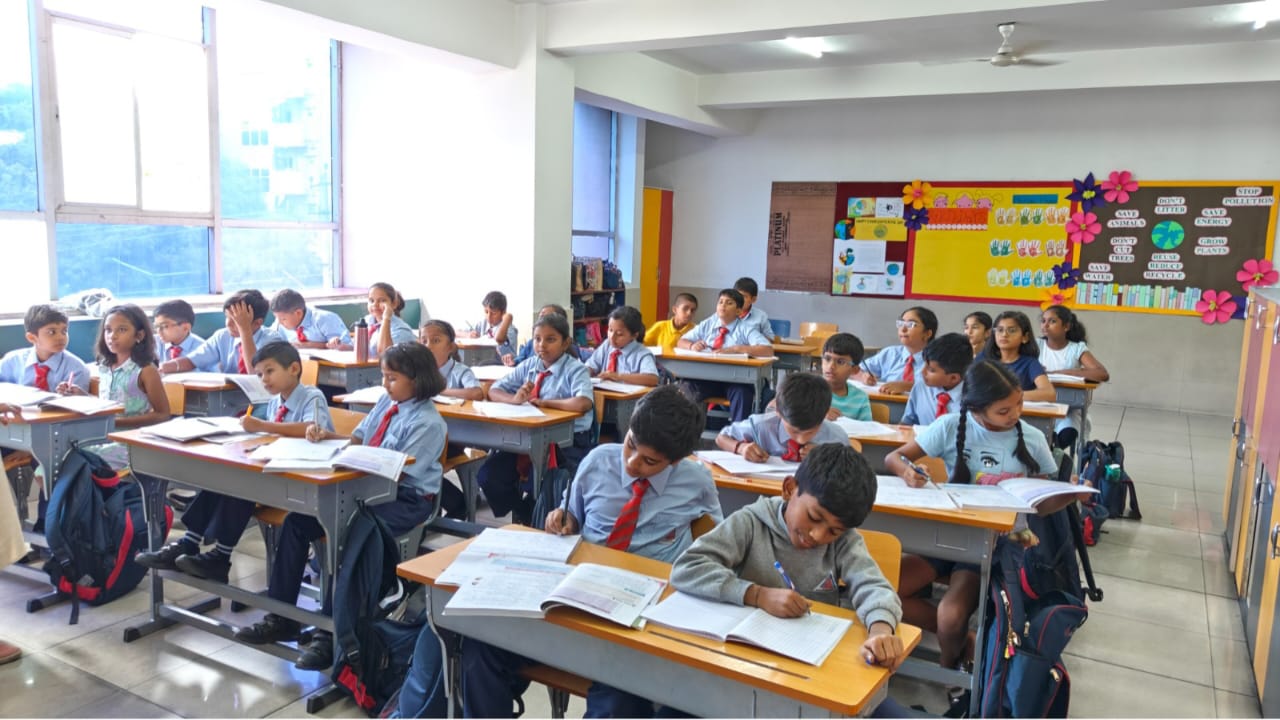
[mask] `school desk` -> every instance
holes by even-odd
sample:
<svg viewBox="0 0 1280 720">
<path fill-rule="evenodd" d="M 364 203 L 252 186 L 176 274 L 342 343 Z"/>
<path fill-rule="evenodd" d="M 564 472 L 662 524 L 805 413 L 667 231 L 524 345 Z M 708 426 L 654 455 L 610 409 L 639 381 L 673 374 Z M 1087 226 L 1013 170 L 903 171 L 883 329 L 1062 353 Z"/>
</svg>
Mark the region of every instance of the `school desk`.
<svg viewBox="0 0 1280 720">
<path fill-rule="evenodd" d="M 613 422 L 617 429 L 617 441 L 622 442 L 629 429 L 630 418 L 640 399 L 650 392 L 653 388 L 649 387 L 628 392 L 621 392 L 593 387 L 594 405 L 597 415 L 597 419 L 599 423 Z"/>
<path fill-rule="evenodd" d="M 1078 448 L 1083 448 L 1088 441 L 1088 409 L 1092 402 L 1093 392 L 1100 384 L 1079 379 L 1078 381 L 1052 381 L 1056 394 L 1056 402 L 1067 405 L 1070 411 L 1079 410 L 1081 414 L 1080 425 L 1078 432 Z"/>
<path fill-rule="evenodd" d="M 332 358 L 312 358 L 317 362 L 318 370 L 316 384 L 339 387 L 351 392 L 368 387 L 379 385 L 382 381 L 380 362 L 376 358 L 363 362 L 357 362 L 352 351 L 350 360 L 339 360 Z"/>
<path fill-rule="evenodd" d="M 192 416 L 217 417 L 239 415 L 243 413 L 250 404 L 247 397 L 239 387 L 227 380 L 221 383 L 200 380 L 178 380 L 184 390 L 184 415 Z"/>
<path fill-rule="evenodd" d="M 772 346 L 776 360 L 773 366 L 772 381 L 775 388 L 781 373 L 796 371 L 809 371 L 815 358 L 820 356 L 823 338 L 806 338 L 800 343 L 773 342 Z"/>
<path fill-rule="evenodd" d="M 876 505 L 861 527 L 893 534 L 902 541 L 903 552 L 974 564 L 980 567 L 980 598 L 985 598 L 989 584 L 992 553 L 998 537 L 1013 530 L 1017 513 L 1010 511 L 982 510 L 944 510 Z M 719 492 L 722 511 L 725 515 L 754 502 L 761 496 L 780 496 L 782 482 L 778 480 L 730 475 L 717 465 L 709 465 Z M 978 679 L 965 671 L 939 668 L 935 658 L 909 658 L 900 671 L 905 675 L 947 685 L 973 688 L 971 716 L 976 716 L 978 697 Z M 985 603 L 979 602 L 977 613 L 977 627 L 984 627 Z M 983 634 L 979 634 L 977 656 L 981 657 Z"/>
<path fill-rule="evenodd" d="M 762 391 L 766 380 L 772 371 L 772 367 L 777 358 L 773 357 L 761 358 L 721 358 L 711 354 L 690 355 L 664 351 L 660 354 L 654 353 L 655 360 L 670 373 L 681 380 L 700 380 L 729 383 L 752 385 L 755 390 L 753 401 L 753 413 L 760 412 Z"/>
<path fill-rule="evenodd" d="M 499 361 L 496 343 L 492 338 L 479 338 L 457 337 L 455 341 L 460 359 L 465 365 L 474 366 L 489 364 Z"/>
<path fill-rule="evenodd" d="M 853 434 L 851 438 L 857 440 L 862 446 L 862 453 L 876 473 L 887 473 L 886 460 L 889 454 L 894 450 L 915 439 L 914 427 L 907 425 L 894 425 L 895 432 L 891 434 L 871 435 Z"/>
<path fill-rule="evenodd" d="M 404 562 L 398 568 L 399 576 L 428 585 L 428 615 L 433 626 L 517 652 L 533 660 L 607 684 L 700 717 L 756 717 L 851 716 L 869 713 L 886 694 L 889 672 L 866 664 L 859 650 L 867 634 L 852 612 L 832 605 L 815 604 L 814 611 L 853 619 L 853 625 L 823 665 L 817 667 L 740 643 L 725 643 L 649 623 L 643 630 L 625 628 L 571 608 L 552 609 L 544 619 L 479 616 L 457 617 L 442 613 L 455 588 L 433 582 L 465 546 L 465 542 Z M 614 566 L 664 579 L 669 578 L 669 564 L 583 542 L 569 560 L 574 564 L 587 562 Z M 897 631 L 908 652 L 920 643 L 921 629 L 901 623 Z M 455 678 L 456 656 L 447 654 L 446 678 Z M 450 682 L 451 698 L 460 690 Z"/>
</svg>

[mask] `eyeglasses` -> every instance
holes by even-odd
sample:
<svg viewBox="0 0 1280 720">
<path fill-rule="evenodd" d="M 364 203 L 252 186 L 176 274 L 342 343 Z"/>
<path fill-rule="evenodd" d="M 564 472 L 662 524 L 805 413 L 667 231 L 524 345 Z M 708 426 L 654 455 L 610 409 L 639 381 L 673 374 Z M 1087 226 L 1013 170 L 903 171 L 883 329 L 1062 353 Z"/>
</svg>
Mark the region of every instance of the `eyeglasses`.
<svg viewBox="0 0 1280 720">
<path fill-rule="evenodd" d="M 998 335 L 1014 335 L 1021 334 L 1022 331 L 1020 327 L 1014 326 L 1012 327 L 998 326 L 993 329 L 992 332 Z"/>
<path fill-rule="evenodd" d="M 829 354 L 822 354 L 822 361 L 825 363 L 829 363 L 837 367 L 844 367 L 853 365 L 853 362 L 849 359 L 843 357 L 839 357 Z"/>
<path fill-rule="evenodd" d="M 172 327 L 174 327 L 174 323 L 163 323 L 154 325 L 154 330 L 157 332 L 163 332 Z"/>
<path fill-rule="evenodd" d="M 915 329 L 919 324 L 916 320 L 906 320 L 898 319 L 894 322 L 898 329 Z"/>
</svg>

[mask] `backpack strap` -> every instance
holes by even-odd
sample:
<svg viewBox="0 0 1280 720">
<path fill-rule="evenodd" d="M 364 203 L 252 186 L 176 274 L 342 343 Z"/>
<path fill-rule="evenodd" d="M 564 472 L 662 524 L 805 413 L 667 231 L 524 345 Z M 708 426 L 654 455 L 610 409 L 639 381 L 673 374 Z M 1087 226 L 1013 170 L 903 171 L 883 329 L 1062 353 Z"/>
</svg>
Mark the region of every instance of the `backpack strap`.
<svg viewBox="0 0 1280 720">
<path fill-rule="evenodd" d="M 1091 601 L 1098 602 L 1103 599 L 1103 592 L 1096 584 L 1084 539 L 1082 523 L 1078 508 L 1073 504 L 1065 509 L 1068 514 L 1068 521 L 1087 586 L 1086 594 Z"/>
</svg>

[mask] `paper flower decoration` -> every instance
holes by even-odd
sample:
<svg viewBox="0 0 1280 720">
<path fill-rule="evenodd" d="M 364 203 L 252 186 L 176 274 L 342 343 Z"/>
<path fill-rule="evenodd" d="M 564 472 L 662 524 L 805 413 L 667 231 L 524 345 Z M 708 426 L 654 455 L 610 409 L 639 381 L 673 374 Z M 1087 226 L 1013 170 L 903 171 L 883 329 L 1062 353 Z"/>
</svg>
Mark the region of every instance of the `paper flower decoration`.
<svg viewBox="0 0 1280 720">
<path fill-rule="evenodd" d="M 1247 297 L 1245 296 L 1233 295 L 1231 298 L 1237 307 L 1236 311 L 1231 315 L 1232 319 L 1243 319 L 1245 314 Z"/>
<path fill-rule="evenodd" d="M 931 184 L 927 182 L 923 182 L 919 180 L 915 180 L 908 184 L 903 186 L 903 198 L 904 206 L 911 209 L 919 210 L 933 203 L 933 193 Z"/>
<path fill-rule="evenodd" d="M 1065 228 L 1069 240 L 1074 243 L 1087 244 L 1093 242 L 1097 234 L 1101 232 L 1101 226 L 1096 215 L 1091 212 L 1076 212 L 1066 223 Z"/>
<path fill-rule="evenodd" d="M 1055 287 L 1044 290 L 1041 295 L 1041 306 L 1042 310 L 1046 309 L 1054 305 L 1064 305 L 1068 306 L 1072 304 L 1074 300 L 1076 292 L 1076 287 L 1065 289 Z"/>
<path fill-rule="evenodd" d="M 1111 172 L 1108 179 L 1099 184 L 1104 191 L 1103 196 L 1106 202 L 1123 203 L 1128 202 L 1130 194 L 1138 189 L 1139 184 L 1132 179 L 1132 174 L 1129 170 Z"/>
<path fill-rule="evenodd" d="M 1254 286 L 1269 286 L 1275 284 L 1280 278 L 1280 272 L 1276 271 L 1271 261 L 1264 259 L 1247 259 L 1243 265 L 1243 269 L 1236 273 L 1237 280 L 1241 282 L 1246 293 Z"/>
<path fill-rule="evenodd" d="M 1195 310 L 1202 314 L 1202 320 L 1205 324 L 1226 323 L 1236 311 L 1237 305 L 1231 295 L 1225 291 L 1205 290 L 1201 300 L 1196 303 Z"/>
<path fill-rule="evenodd" d="M 1079 202 L 1082 211 L 1087 213 L 1106 204 L 1101 187 L 1095 181 L 1094 176 L 1091 171 L 1083 181 L 1073 178 L 1073 185 L 1074 191 L 1068 195 L 1068 199 Z"/>
<path fill-rule="evenodd" d="M 906 227 L 912 230 L 919 230 L 929 222 L 929 213 L 927 208 L 921 208 L 919 209 L 907 208 L 904 214 L 905 222 Z"/>
<path fill-rule="evenodd" d="M 1066 289 L 1074 288 L 1081 278 L 1081 270 L 1072 267 L 1072 262 L 1068 260 L 1069 261 L 1053 266 L 1052 270 L 1054 275 L 1055 283 L 1059 288 Z"/>
</svg>

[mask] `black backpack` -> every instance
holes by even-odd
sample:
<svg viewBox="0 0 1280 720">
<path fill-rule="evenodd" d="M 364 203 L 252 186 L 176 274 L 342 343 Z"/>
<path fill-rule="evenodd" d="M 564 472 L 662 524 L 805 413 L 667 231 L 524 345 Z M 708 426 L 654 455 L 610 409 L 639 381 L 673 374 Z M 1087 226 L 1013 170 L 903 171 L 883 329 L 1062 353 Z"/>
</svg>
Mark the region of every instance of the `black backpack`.
<svg viewBox="0 0 1280 720">
<path fill-rule="evenodd" d="M 1085 541 L 1089 545 L 1095 545 L 1101 533 L 1102 524 L 1109 518 L 1141 520 L 1142 516 L 1139 507 L 1134 484 L 1124 467 L 1125 452 L 1122 443 L 1095 441 L 1087 442 L 1080 453 L 1079 476 L 1081 481 L 1101 491 L 1096 501 L 1084 504 L 1083 515 Z M 1126 513 L 1126 500 L 1129 509 Z"/>
<path fill-rule="evenodd" d="M 80 601 L 93 605 L 104 604 L 129 592 L 144 578 L 147 569 L 134 561 L 134 555 L 148 548 L 148 530 L 141 489 L 137 482 L 123 480 L 99 455 L 74 447 L 64 458 L 50 497 L 45 523 L 46 539 L 52 556 L 44 567 L 58 593 L 72 600 L 70 624 L 78 624 Z M 164 536 L 172 526 L 172 511 L 166 507 Z"/>
<path fill-rule="evenodd" d="M 552 510 L 562 506 L 563 498 L 572 478 L 572 473 L 562 468 L 552 468 L 542 475 L 539 490 L 532 513 L 531 526 L 540 530 L 545 529 L 545 519 Z"/>
</svg>

